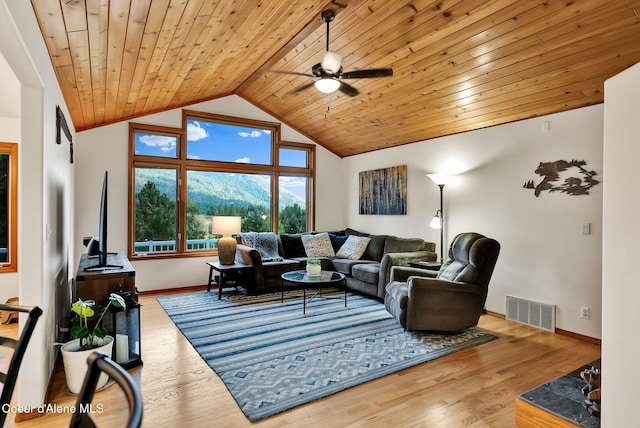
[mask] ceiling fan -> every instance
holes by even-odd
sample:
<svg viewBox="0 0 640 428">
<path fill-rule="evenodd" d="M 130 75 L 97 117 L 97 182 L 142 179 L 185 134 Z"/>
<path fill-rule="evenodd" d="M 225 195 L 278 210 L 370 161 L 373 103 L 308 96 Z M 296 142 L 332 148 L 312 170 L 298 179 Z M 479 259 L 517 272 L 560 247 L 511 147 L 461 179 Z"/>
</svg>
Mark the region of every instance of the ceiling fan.
<svg viewBox="0 0 640 428">
<path fill-rule="evenodd" d="M 280 71 L 272 70 L 272 72 L 283 74 L 288 74 L 306 76 L 316 78 L 316 80 L 301 86 L 290 92 L 292 95 L 314 86 L 320 91 L 324 93 L 332 93 L 338 90 L 349 96 L 355 96 L 360 93 L 357 89 L 341 80 L 346 79 L 375 78 L 384 77 L 393 75 L 393 70 L 389 68 L 359 70 L 348 72 L 344 72 L 341 64 L 342 57 L 337 53 L 329 50 L 329 32 L 330 22 L 334 20 L 336 14 L 331 10 L 326 10 L 321 13 L 322 20 L 326 22 L 326 51 L 321 63 L 315 64 L 312 68 L 311 74 L 307 73 Z"/>
</svg>

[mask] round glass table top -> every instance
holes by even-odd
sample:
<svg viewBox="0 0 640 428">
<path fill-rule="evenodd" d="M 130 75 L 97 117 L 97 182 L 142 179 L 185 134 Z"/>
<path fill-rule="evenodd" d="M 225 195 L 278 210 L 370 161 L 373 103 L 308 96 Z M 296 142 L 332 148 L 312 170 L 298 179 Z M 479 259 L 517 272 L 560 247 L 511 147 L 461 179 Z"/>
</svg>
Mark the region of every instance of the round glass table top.
<svg viewBox="0 0 640 428">
<path fill-rule="evenodd" d="M 319 275 L 308 275 L 307 270 L 297 270 L 282 274 L 282 279 L 292 282 L 299 283 L 326 283 L 339 282 L 344 280 L 345 278 L 344 274 L 338 272 L 330 271 L 326 271 L 322 270 Z"/>
</svg>

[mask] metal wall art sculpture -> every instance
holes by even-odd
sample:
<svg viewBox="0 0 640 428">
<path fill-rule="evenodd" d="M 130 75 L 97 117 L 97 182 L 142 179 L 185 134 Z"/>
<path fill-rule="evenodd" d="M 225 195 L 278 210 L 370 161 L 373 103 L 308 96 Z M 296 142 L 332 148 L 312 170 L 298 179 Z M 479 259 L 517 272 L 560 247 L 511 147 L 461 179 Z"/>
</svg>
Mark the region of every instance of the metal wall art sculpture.
<svg viewBox="0 0 640 428">
<path fill-rule="evenodd" d="M 388 168 L 359 172 L 359 214 L 374 214 L 405 215 L 407 203 L 407 165 L 402 165 Z"/>
<path fill-rule="evenodd" d="M 534 189 L 535 196 L 538 197 L 542 191 L 546 191 L 553 192 L 557 191 L 571 195 L 588 195 L 591 188 L 600 182 L 593 177 L 598 174 L 594 171 L 590 171 L 585 168 L 586 164 L 584 160 L 580 161 L 576 160 L 567 161 L 563 160 L 559 160 L 554 162 L 541 162 L 534 172 L 542 177 L 542 181 L 535 185 L 533 180 L 527 181 L 523 187 L 529 189 Z"/>
</svg>

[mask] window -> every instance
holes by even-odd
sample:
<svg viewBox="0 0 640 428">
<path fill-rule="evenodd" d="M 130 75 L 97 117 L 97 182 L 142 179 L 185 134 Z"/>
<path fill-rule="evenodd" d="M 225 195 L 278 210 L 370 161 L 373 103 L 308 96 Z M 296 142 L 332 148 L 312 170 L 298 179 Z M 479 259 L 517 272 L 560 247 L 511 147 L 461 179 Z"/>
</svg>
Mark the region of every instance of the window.
<svg viewBox="0 0 640 428">
<path fill-rule="evenodd" d="M 276 123 L 243 119 L 183 110 L 183 129 L 178 129 L 130 123 L 130 222 L 129 245 L 131 258 L 199 255 L 216 253 L 219 236 L 212 232 L 212 216 L 241 216 L 241 231 L 302 232 L 313 228 L 313 218 L 311 214 L 315 148 L 311 145 L 280 141 L 280 126 Z"/>
<path fill-rule="evenodd" d="M 0 142 L 0 273 L 17 271 L 17 220 L 18 170 L 18 147 L 16 143 L 8 143 Z"/>
</svg>

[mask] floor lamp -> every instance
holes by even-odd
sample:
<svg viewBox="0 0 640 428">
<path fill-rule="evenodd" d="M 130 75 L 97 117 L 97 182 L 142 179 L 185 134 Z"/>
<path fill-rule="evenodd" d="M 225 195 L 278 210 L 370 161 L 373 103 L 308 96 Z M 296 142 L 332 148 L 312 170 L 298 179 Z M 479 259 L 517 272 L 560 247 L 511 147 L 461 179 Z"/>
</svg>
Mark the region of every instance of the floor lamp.
<svg viewBox="0 0 640 428">
<path fill-rule="evenodd" d="M 451 176 L 443 174 L 427 174 L 428 177 L 439 187 L 440 191 L 440 209 L 436 213 L 430 223 L 430 227 L 436 229 L 440 229 L 440 263 L 444 263 L 444 230 L 443 199 L 443 191 L 444 187 L 450 180 Z"/>
</svg>

